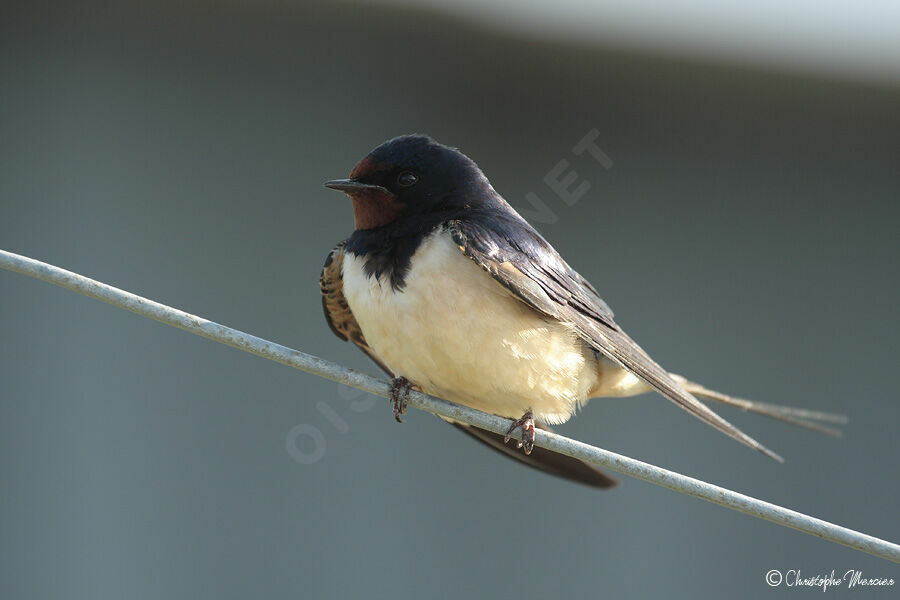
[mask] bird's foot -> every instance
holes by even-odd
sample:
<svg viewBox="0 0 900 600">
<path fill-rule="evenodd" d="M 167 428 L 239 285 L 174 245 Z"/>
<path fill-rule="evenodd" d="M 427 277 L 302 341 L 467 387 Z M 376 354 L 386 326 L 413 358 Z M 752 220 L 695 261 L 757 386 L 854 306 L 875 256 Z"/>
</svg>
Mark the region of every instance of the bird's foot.
<svg viewBox="0 0 900 600">
<path fill-rule="evenodd" d="M 535 426 L 533 413 L 529 410 L 520 418 L 515 420 L 507 432 L 504 439 L 504 443 L 508 443 L 511 438 L 513 432 L 517 429 L 521 428 L 522 432 L 522 440 L 517 442 L 517 448 L 521 448 L 526 455 L 530 455 L 534 447 L 535 433 Z"/>
<path fill-rule="evenodd" d="M 392 403 L 394 416 L 397 422 L 403 422 L 400 415 L 405 414 L 407 409 L 408 399 L 412 385 L 406 378 L 401 376 L 392 379 L 390 389 L 390 399 Z"/>
</svg>

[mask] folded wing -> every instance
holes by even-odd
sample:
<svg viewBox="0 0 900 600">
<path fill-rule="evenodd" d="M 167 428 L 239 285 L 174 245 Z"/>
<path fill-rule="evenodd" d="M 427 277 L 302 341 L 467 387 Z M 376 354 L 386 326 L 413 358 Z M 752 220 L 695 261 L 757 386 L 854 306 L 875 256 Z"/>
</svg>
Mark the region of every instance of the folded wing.
<svg viewBox="0 0 900 600">
<path fill-rule="evenodd" d="M 654 361 L 615 323 L 612 312 L 593 287 L 566 263 L 556 251 L 526 222 L 513 212 L 497 211 L 487 215 L 450 221 L 447 225 L 460 250 L 521 300 L 536 310 L 571 325 L 583 340 L 596 350 L 645 381 L 665 397 L 698 418 L 736 440 L 780 462 L 782 458 L 739 430 L 695 398 Z"/>
</svg>

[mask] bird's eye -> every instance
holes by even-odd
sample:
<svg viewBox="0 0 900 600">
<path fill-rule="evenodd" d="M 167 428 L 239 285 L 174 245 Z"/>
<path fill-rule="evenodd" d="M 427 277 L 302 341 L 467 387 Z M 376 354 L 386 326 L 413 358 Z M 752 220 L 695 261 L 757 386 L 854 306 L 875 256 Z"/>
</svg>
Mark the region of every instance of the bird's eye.
<svg viewBox="0 0 900 600">
<path fill-rule="evenodd" d="M 414 172 L 406 171 L 401 173 L 398 177 L 397 182 L 400 186 L 404 187 L 408 187 L 414 185 L 418 181 L 418 177 Z"/>
</svg>

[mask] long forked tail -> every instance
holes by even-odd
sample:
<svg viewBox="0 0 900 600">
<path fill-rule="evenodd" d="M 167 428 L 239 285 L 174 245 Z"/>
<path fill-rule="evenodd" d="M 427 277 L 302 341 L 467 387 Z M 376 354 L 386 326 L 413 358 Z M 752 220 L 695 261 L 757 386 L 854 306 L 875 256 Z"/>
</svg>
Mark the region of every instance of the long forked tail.
<svg viewBox="0 0 900 600">
<path fill-rule="evenodd" d="M 842 433 L 839 429 L 823 424 L 842 425 L 847 424 L 848 418 L 842 415 L 754 401 L 733 397 L 707 388 L 699 384 L 690 381 L 680 375 L 670 374 L 684 389 L 695 396 L 711 400 L 735 407 L 747 412 L 752 412 L 836 437 L 841 437 Z"/>
</svg>

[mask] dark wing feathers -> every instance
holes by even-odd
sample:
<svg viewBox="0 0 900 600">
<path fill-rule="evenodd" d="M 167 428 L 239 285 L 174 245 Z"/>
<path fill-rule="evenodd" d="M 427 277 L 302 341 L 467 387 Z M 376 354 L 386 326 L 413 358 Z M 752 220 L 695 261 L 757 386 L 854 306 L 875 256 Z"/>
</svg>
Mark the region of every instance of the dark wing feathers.
<svg viewBox="0 0 900 600">
<path fill-rule="evenodd" d="M 605 489 L 617 486 L 618 481 L 600 471 L 590 464 L 537 446 L 534 447 L 530 455 L 526 455 L 513 444 L 504 444 L 504 436 L 463 423 L 451 422 L 456 428 L 489 447 L 513 459 L 549 474 L 575 481 L 593 487 Z M 552 431 L 549 427 L 543 424 L 535 424 L 539 428 L 548 431 Z"/>
<path fill-rule="evenodd" d="M 451 235 L 464 253 L 522 300 L 538 311 L 572 325 L 582 339 L 614 362 L 627 369 L 659 391 L 663 396 L 720 431 L 778 461 L 782 459 L 719 416 L 687 392 L 663 369 L 648 356 L 613 320 L 613 313 L 590 284 L 567 264 L 553 248 L 526 222 L 513 213 L 498 211 L 472 219 L 459 219 L 448 222 Z"/>
<path fill-rule="evenodd" d="M 588 463 L 535 446 L 530 456 L 503 443 L 503 436 L 468 424 L 451 422 L 458 429 L 499 452 L 530 467 L 573 481 L 597 488 L 607 488 L 615 486 L 617 482 Z M 331 330 L 342 340 L 352 342 L 367 355 L 390 377 L 395 376 L 375 355 L 366 342 L 363 334 L 343 294 L 342 268 L 344 253 L 343 241 L 327 257 L 320 279 L 320 285 L 325 316 Z M 550 430 L 542 424 L 538 427 Z M 523 297 L 526 302 L 530 301 Z"/>
<path fill-rule="evenodd" d="M 545 240 L 523 220 L 501 213 L 473 221 L 452 220 L 448 224 L 450 232 L 462 251 L 522 300 L 549 316 L 560 317 L 560 310 L 574 306 L 582 313 L 609 327 L 616 328 L 612 312 L 593 287 L 576 272 L 570 268 Z"/>
</svg>

